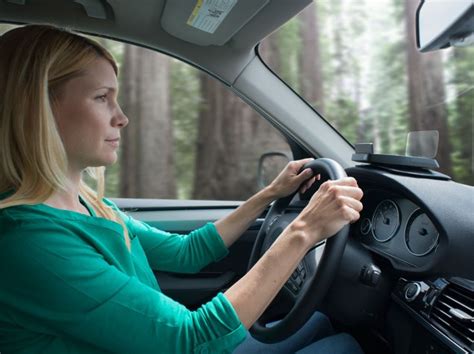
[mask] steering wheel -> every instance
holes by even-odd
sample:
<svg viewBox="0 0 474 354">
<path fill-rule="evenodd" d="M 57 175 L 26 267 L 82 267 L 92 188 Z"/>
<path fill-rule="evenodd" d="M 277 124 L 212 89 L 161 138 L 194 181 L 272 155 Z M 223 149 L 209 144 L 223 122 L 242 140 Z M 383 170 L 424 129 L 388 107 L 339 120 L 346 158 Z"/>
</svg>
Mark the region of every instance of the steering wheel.
<svg viewBox="0 0 474 354">
<path fill-rule="evenodd" d="M 280 322 L 268 327 L 262 322 L 262 318 L 258 319 L 250 329 L 251 336 L 264 343 L 273 343 L 281 341 L 295 333 L 310 318 L 313 313 L 321 304 L 331 284 L 340 262 L 349 234 L 349 225 L 345 225 L 335 236 L 327 239 L 323 254 L 317 265 L 314 251 L 308 252 L 285 284 L 281 291 L 290 300 L 292 307 L 290 311 Z M 251 253 L 248 269 L 252 267 L 276 240 L 292 219 L 285 216 L 285 212 L 297 191 L 284 198 L 278 199 L 271 207 L 259 231 Z M 328 179 L 336 180 L 347 176 L 342 166 L 333 160 L 326 158 L 319 158 L 308 163 L 301 169 L 311 168 L 314 175 L 321 174 L 321 182 Z"/>
</svg>

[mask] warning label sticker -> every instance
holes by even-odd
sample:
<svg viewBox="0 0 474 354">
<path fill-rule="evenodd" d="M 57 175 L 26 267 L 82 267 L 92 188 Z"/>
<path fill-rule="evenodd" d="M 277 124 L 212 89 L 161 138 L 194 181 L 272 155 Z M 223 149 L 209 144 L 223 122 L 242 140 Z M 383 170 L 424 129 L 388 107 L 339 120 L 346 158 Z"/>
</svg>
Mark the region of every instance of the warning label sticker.
<svg viewBox="0 0 474 354">
<path fill-rule="evenodd" d="M 187 22 L 188 25 L 209 33 L 214 33 L 225 18 L 230 12 L 238 0 L 198 0 Z"/>
</svg>

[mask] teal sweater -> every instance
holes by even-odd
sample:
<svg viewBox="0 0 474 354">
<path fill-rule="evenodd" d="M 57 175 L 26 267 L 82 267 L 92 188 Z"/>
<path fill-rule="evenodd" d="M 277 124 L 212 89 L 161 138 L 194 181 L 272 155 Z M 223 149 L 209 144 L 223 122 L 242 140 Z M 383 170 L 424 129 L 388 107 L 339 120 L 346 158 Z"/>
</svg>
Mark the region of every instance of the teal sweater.
<svg viewBox="0 0 474 354">
<path fill-rule="evenodd" d="M 161 353 L 229 353 L 246 337 L 246 331 L 226 297 L 221 293 L 195 311 L 190 311 L 161 292 L 152 269 L 187 273 L 196 272 L 204 266 L 225 256 L 227 250 L 214 225 L 210 223 L 188 235 L 170 234 L 149 226 L 120 212 L 131 236 L 131 252 L 125 245 L 122 228 L 119 224 L 96 216 L 90 208 L 91 216 L 38 204 L 30 206 L 23 205 L 0 210 L 0 354 L 43 353 L 47 354 L 88 353 L 125 353 L 130 354 Z M 113 203 L 105 201 L 117 210 Z"/>
</svg>

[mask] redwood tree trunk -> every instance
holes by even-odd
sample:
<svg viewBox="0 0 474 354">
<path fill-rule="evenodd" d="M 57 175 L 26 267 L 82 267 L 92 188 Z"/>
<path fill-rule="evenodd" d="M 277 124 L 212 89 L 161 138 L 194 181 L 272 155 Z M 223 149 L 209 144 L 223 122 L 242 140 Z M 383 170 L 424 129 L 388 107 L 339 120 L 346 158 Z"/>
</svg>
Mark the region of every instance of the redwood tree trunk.
<svg viewBox="0 0 474 354">
<path fill-rule="evenodd" d="M 123 108 L 130 121 L 128 127 L 123 131 L 124 141 L 121 156 L 121 197 L 175 198 L 176 194 L 173 154 L 173 134 L 170 110 L 169 83 L 169 71 L 170 63 L 169 58 L 146 49 L 132 46 L 126 46 L 124 54 L 124 60 L 122 68 L 122 86 Z"/>
<path fill-rule="evenodd" d="M 315 1 L 301 12 L 299 16 L 300 26 L 300 34 L 302 42 L 302 47 L 299 59 L 299 77 L 301 92 L 302 96 L 323 115 L 323 81 L 321 68 L 322 62 L 321 58 L 320 39 L 320 34 L 318 18 L 318 10 Z"/>
<path fill-rule="evenodd" d="M 270 150 L 288 150 L 288 145 L 279 133 L 250 107 L 231 91 L 206 74 L 201 73 L 200 77 L 202 102 L 198 125 L 197 150 L 196 166 L 193 197 L 197 199 L 244 200 L 257 191 L 257 172 L 258 160 L 261 154 Z M 278 61 L 278 55 L 274 50 L 275 44 L 267 38 L 260 49 L 264 57 L 271 61 Z"/>
</svg>

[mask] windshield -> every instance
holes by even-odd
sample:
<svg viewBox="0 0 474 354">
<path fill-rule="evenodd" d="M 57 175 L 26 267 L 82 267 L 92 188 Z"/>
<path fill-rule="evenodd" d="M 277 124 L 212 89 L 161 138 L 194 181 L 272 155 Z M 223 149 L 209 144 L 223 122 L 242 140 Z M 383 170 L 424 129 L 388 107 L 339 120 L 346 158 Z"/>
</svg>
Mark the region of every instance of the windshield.
<svg viewBox="0 0 474 354">
<path fill-rule="evenodd" d="M 439 171 L 452 176 L 454 180 L 474 186 L 473 160 L 474 80 L 474 47 L 449 49 L 428 53 L 418 53 L 415 41 L 415 15 L 418 4 L 417 0 L 321 0 L 313 3 L 279 30 L 263 41 L 259 48 L 262 59 L 352 144 L 373 142 L 376 153 L 405 155 L 407 146 L 407 136 L 410 131 L 437 131 L 439 142 L 436 158 L 440 166 Z"/>
</svg>

